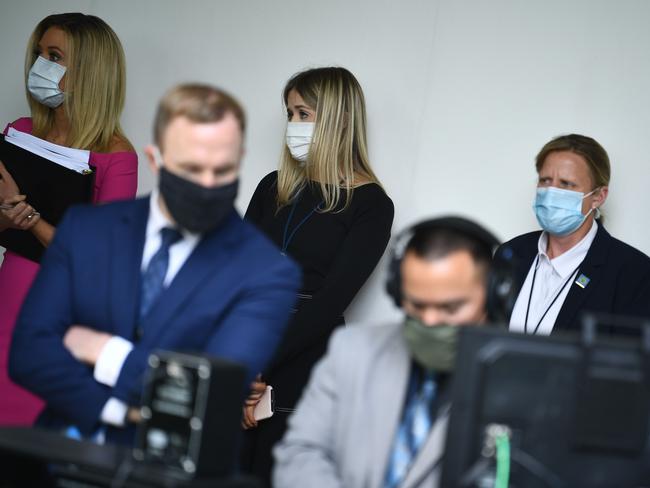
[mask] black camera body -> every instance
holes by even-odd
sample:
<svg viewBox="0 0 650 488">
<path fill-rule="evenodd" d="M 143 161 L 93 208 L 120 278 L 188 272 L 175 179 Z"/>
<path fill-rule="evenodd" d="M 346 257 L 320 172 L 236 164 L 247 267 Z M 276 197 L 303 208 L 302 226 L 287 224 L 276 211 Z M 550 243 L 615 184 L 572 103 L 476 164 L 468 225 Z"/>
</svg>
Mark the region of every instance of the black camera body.
<svg viewBox="0 0 650 488">
<path fill-rule="evenodd" d="M 176 477 L 188 479 L 229 475 L 234 472 L 240 432 L 241 407 L 245 394 L 245 368 L 239 364 L 207 356 L 163 351 L 155 351 L 149 358 L 149 368 L 146 375 L 141 412 L 142 420 L 138 426 L 133 456 L 138 461 L 163 467 Z"/>
</svg>

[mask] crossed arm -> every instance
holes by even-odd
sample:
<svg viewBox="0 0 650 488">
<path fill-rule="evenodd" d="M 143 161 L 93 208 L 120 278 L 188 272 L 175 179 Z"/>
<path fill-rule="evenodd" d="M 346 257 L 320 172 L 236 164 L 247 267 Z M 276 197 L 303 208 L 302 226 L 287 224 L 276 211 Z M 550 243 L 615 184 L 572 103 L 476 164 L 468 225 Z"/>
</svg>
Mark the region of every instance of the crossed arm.
<svg viewBox="0 0 650 488">
<path fill-rule="evenodd" d="M 93 369 L 112 336 L 109 324 L 102 329 L 82 324 L 89 316 L 102 317 L 98 309 L 107 310 L 114 306 L 108 297 L 96 297 L 92 288 L 93 274 L 87 275 L 88 263 L 77 260 L 79 246 L 88 246 L 87 241 L 79 242 L 86 220 L 79 218 L 80 209 L 74 209 L 65 217 L 47 253 L 40 271 L 26 299 L 14 333 L 9 365 L 10 374 L 15 381 L 46 400 L 48 407 L 70 423 L 76 425 L 84 435 L 91 435 L 100 424 L 101 414 L 109 399 L 115 398 L 127 405 L 136 405 L 142 385 L 141 379 L 152 347 L 174 348 L 180 344 L 184 328 L 177 331 L 176 338 L 164 344 L 135 343 L 121 365 L 114 386 L 103 384 L 95 379 Z M 206 353 L 240 362 L 249 367 L 250 379 L 265 366 L 281 336 L 300 281 L 298 269 L 283 259 L 243 284 L 241 290 L 213 318 L 215 322 L 204 345 Z"/>
</svg>

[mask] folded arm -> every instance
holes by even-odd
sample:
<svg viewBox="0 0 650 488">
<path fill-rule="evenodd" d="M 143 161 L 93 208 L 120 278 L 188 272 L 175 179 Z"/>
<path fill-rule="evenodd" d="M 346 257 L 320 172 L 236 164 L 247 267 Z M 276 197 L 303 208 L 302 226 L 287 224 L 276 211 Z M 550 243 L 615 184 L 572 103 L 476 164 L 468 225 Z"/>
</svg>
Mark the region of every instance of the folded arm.
<svg viewBox="0 0 650 488">
<path fill-rule="evenodd" d="M 43 260 L 41 269 L 25 301 L 14 332 L 9 361 L 9 372 L 13 380 L 44 399 L 49 407 L 78 427 L 86 435 L 92 434 L 98 425 L 100 412 L 110 395 L 110 388 L 95 381 L 92 370 L 73 356 L 64 344 L 64 337 L 73 321 L 73 279 L 69 251 L 75 249 L 71 231 L 74 226 L 74 212 L 70 212 L 61 225 L 62 232 L 53 241 Z"/>
<path fill-rule="evenodd" d="M 283 334 L 300 282 L 300 271 L 290 260 L 277 260 L 272 267 L 260 271 L 253 276 L 248 277 L 240 292 L 235 295 L 231 303 L 225 304 L 220 315 L 214 317 L 213 330 L 206 341 L 202 352 L 218 357 L 240 363 L 247 368 L 246 386 L 250 383 L 255 377 L 268 363 Z M 139 405 L 143 378 L 147 367 L 147 360 L 152 351 L 149 345 L 138 342 L 128 354 L 121 368 L 113 393 L 116 398 L 130 405 Z M 242 395 L 245 388 L 242 384 Z"/>
</svg>

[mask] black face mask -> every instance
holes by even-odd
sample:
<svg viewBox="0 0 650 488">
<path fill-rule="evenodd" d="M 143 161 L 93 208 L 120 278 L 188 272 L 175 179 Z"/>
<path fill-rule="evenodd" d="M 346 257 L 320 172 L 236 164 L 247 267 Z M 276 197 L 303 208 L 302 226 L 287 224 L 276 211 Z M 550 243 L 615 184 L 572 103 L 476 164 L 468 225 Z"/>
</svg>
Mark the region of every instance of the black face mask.
<svg viewBox="0 0 650 488">
<path fill-rule="evenodd" d="M 176 223 L 182 228 L 194 233 L 204 234 L 217 228 L 232 211 L 237 194 L 239 181 L 237 180 L 229 184 L 215 187 L 207 188 L 176 175 L 161 166 L 159 174 L 159 190 L 169 212 Z"/>
</svg>

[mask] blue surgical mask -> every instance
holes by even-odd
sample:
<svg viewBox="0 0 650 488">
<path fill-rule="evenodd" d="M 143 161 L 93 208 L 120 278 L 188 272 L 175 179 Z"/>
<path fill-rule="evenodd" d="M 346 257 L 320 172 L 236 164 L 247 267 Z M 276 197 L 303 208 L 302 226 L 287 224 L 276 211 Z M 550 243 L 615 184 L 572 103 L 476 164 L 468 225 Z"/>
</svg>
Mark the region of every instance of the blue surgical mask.
<svg viewBox="0 0 650 488">
<path fill-rule="evenodd" d="M 536 197 L 533 207 L 537 219 L 542 229 L 553 235 L 564 236 L 572 233 L 578 229 L 593 210 L 593 208 L 585 215 L 582 214 L 582 202 L 584 198 L 594 193 L 597 189 L 585 194 L 581 192 L 574 191 L 552 187 L 546 187 L 542 188 L 537 188 Z"/>
<path fill-rule="evenodd" d="M 28 74 L 27 87 L 29 92 L 36 101 L 51 108 L 55 108 L 60 106 L 64 99 L 64 94 L 59 87 L 59 83 L 66 71 L 65 67 L 39 56 L 35 61 Z"/>
</svg>

